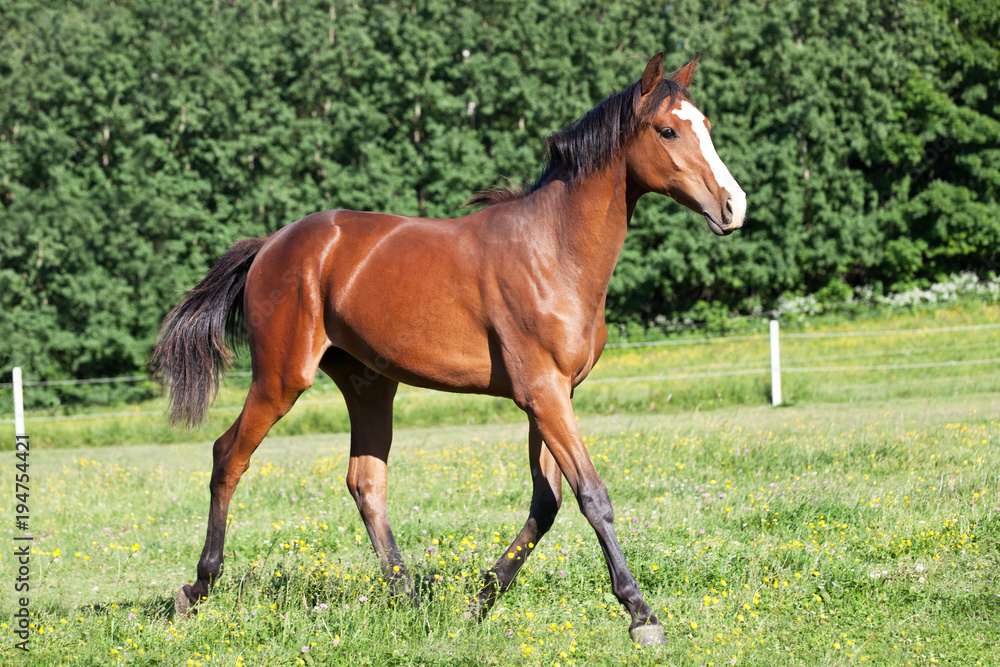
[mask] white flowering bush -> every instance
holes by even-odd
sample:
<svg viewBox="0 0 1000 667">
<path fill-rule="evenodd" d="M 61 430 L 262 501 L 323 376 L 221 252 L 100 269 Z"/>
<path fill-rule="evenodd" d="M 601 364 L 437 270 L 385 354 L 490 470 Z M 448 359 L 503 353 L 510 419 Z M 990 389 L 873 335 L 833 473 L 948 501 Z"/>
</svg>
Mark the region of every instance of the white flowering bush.
<svg viewBox="0 0 1000 667">
<path fill-rule="evenodd" d="M 820 314 L 824 310 L 822 305 L 815 295 L 795 296 L 790 297 L 783 295 L 779 300 L 777 311 L 778 316 L 787 315 L 807 315 L 812 316 Z"/>
<path fill-rule="evenodd" d="M 953 302 L 965 297 L 978 297 L 993 301 L 997 300 L 1000 295 L 1000 278 L 989 279 L 981 282 L 973 272 L 965 272 L 953 275 L 944 281 L 931 285 L 928 289 L 914 288 L 898 293 L 875 297 L 875 303 L 892 307 L 915 307 L 923 305 L 933 305 Z"/>
<path fill-rule="evenodd" d="M 962 272 L 951 276 L 926 288 L 917 287 L 900 292 L 883 295 L 873 285 L 862 285 L 852 289 L 843 284 L 836 289 L 826 288 L 817 293 L 804 295 L 782 295 L 773 311 L 767 311 L 758 303 L 747 314 L 729 313 L 718 303 L 705 303 L 681 316 L 670 317 L 660 314 L 645 323 L 619 324 L 611 342 L 642 342 L 680 333 L 697 331 L 714 335 L 731 335 L 743 333 L 760 333 L 762 321 L 786 317 L 802 322 L 811 317 L 833 312 L 864 311 L 876 307 L 895 309 L 908 309 L 946 304 L 964 300 L 976 299 L 992 303 L 1000 301 L 1000 277 L 980 280 L 974 272 Z"/>
<path fill-rule="evenodd" d="M 964 272 L 950 276 L 945 280 L 925 288 L 916 287 L 902 292 L 879 295 L 872 286 L 865 285 L 854 289 L 854 294 L 838 303 L 826 300 L 820 301 L 815 295 L 795 296 L 782 296 L 775 311 L 775 316 L 812 316 L 846 307 L 876 305 L 894 308 L 910 308 L 951 303 L 966 298 L 977 298 L 992 301 L 1000 301 L 1000 278 L 980 280 L 974 272 Z"/>
</svg>

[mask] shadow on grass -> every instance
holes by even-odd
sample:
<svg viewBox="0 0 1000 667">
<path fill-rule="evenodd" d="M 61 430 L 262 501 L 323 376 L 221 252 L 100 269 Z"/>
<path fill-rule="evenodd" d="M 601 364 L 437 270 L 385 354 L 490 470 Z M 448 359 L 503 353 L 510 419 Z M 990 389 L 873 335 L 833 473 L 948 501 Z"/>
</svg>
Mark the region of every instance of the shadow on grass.
<svg viewBox="0 0 1000 667">
<path fill-rule="evenodd" d="M 161 620 L 165 622 L 171 622 L 175 619 L 174 595 L 162 595 L 154 596 L 141 600 L 125 601 L 84 605 L 78 608 L 81 613 L 97 616 L 104 615 L 109 615 L 119 610 L 132 610 L 148 619 Z"/>
</svg>

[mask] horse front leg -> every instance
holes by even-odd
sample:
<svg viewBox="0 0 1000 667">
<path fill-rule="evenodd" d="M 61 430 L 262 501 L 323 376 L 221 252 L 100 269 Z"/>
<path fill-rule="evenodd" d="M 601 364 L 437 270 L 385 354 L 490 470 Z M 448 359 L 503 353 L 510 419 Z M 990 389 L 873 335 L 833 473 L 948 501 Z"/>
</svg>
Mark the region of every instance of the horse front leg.
<svg viewBox="0 0 1000 667">
<path fill-rule="evenodd" d="M 569 385 L 564 378 L 554 376 L 545 381 L 532 383 L 533 391 L 524 397 L 522 406 L 537 426 L 549 449 L 577 498 L 581 511 L 594 530 L 602 549 L 611 580 L 613 594 L 631 615 L 630 636 L 637 644 L 666 644 L 666 639 L 659 621 L 641 594 L 637 581 L 628 568 L 616 536 L 613 507 L 605 485 L 598 475 L 585 448 L 573 414 Z"/>
<path fill-rule="evenodd" d="M 532 499 L 527 520 L 520 532 L 491 570 L 487 571 L 486 583 L 473 601 L 465 615 L 466 619 L 479 619 L 484 617 L 494 605 L 497 598 L 510 587 L 518 572 L 541 538 L 552 526 L 562 501 L 562 474 L 555 460 L 545 446 L 542 435 L 533 421 L 529 429 L 529 463 L 533 485 Z"/>
</svg>

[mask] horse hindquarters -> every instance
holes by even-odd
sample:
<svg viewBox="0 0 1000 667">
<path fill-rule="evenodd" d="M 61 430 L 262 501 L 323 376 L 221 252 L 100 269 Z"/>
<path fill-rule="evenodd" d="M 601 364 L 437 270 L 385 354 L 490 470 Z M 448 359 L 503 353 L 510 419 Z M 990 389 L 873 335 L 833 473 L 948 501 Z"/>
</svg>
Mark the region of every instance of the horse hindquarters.
<svg viewBox="0 0 1000 667">
<path fill-rule="evenodd" d="M 242 411 L 231 427 L 216 441 L 213 451 L 214 464 L 210 484 L 211 499 L 205 542 L 199 564 L 196 584 L 183 586 L 174 605 L 178 613 L 184 613 L 208 593 L 222 571 L 227 516 L 231 498 L 242 475 L 248 468 L 252 454 L 273 425 L 290 410 L 299 395 L 312 385 L 319 363 L 329 344 L 322 327 L 323 317 L 319 286 L 315 275 L 300 265 L 288 266 L 282 244 L 275 244 L 273 236 L 261 249 L 249 270 L 243 288 L 244 317 L 252 361 L 252 383 Z"/>
</svg>

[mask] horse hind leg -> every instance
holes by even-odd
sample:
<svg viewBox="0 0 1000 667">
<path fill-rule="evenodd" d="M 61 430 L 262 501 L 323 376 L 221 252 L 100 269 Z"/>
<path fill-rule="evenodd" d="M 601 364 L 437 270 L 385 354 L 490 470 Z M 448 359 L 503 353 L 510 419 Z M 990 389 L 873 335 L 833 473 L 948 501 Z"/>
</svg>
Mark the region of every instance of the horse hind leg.
<svg viewBox="0 0 1000 667">
<path fill-rule="evenodd" d="M 390 526 L 388 515 L 388 484 L 387 461 L 392 440 L 392 409 L 398 382 L 385 377 L 343 352 L 330 350 L 319 367 L 333 379 L 343 394 L 348 410 L 351 428 L 350 462 L 346 480 L 349 491 L 354 499 L 382 568 L 393 595 L 406 595 L 414 604 L 418 603 L 413 587 L 412 578 L 405 566 Z"/>
<path fill-rule="evenodd" d="M 175 613 L 181 617 L 209 593 L 222 571 L 226 526 L 230 501 L 242 474 L 248 469 L 251 456 L 272 426 L 289 411 L 300 394 L 312 384 L 311 375 L 302 374 L 300 381 L 288 380 L 294 374 L 255 373 L 243 410 L 233 424 L 215 443 L 213 450 L 214 463 L 210 483 L 211 499 L 205 544 L 197 567 L 197 581 L 192 585 L 183 585 L 175 600 Z"/>
<path fill-rule="evenodd" d="M 471 603 L 470 608 L 464 615 L 469 620 L 484 618 L 498 598 L 510 587 L 518 572 L 541 538 L 551 527 L 560 508 L 562 499 L 562 474 L 555 460 L 544 443 L 541 433 L 532 421 L 529 432 L 529 462 L 533 485 L 532 499 L 527 520 L 517 537 L 504 552 L 492 569 L 487 572 L 487 579 L 482 589 Z"/>
</svg>

